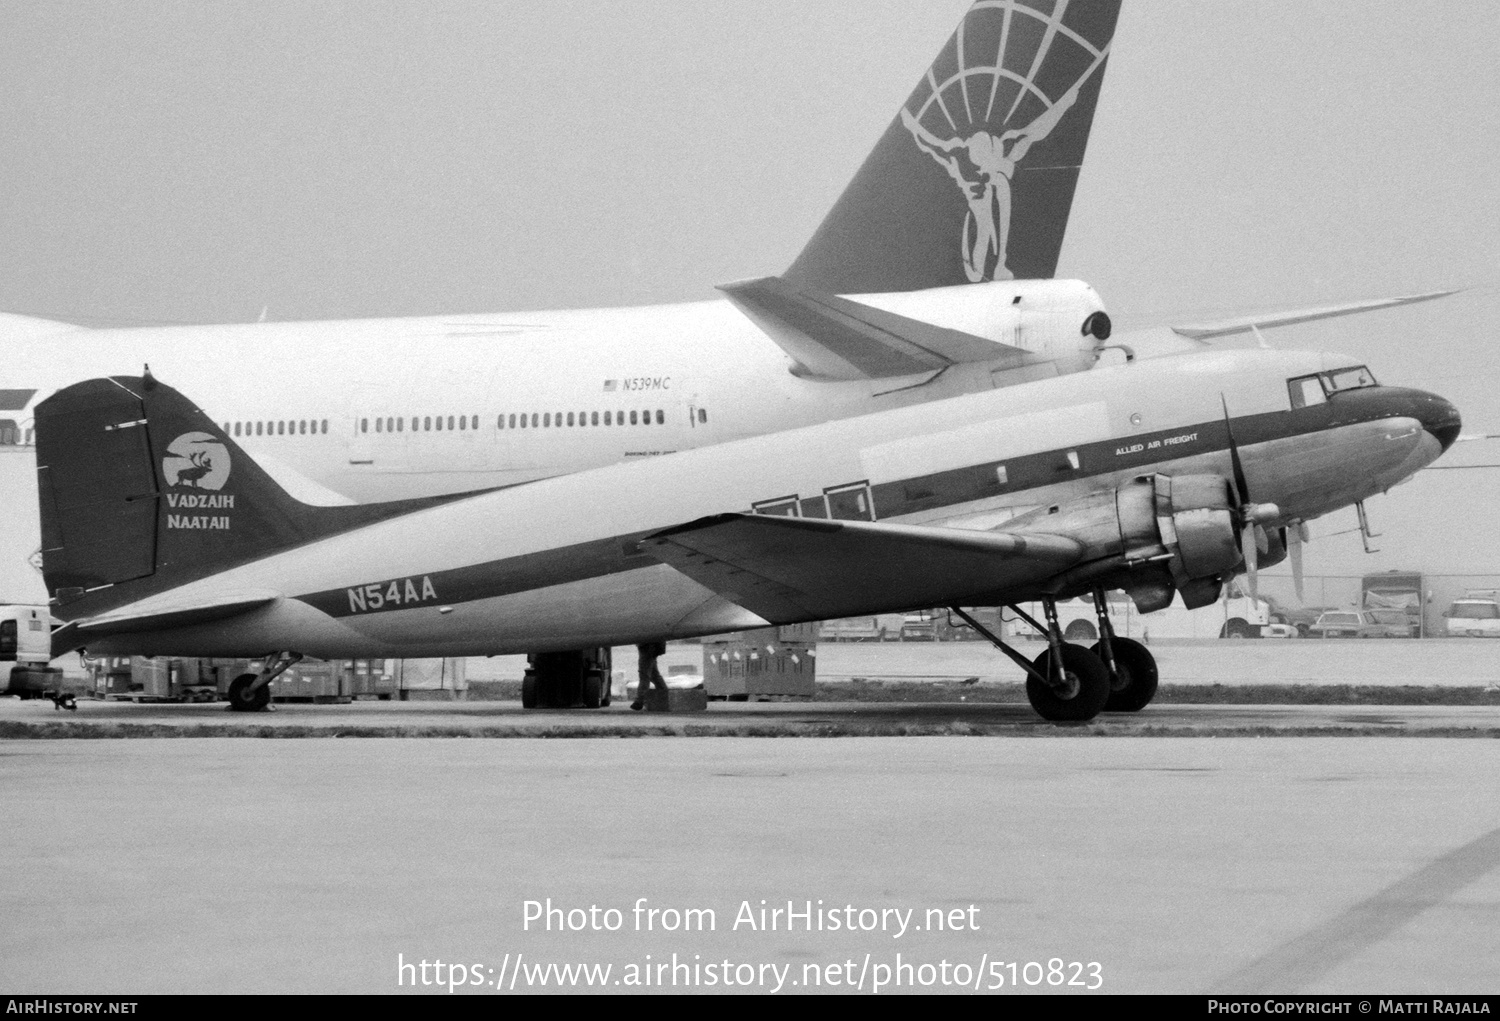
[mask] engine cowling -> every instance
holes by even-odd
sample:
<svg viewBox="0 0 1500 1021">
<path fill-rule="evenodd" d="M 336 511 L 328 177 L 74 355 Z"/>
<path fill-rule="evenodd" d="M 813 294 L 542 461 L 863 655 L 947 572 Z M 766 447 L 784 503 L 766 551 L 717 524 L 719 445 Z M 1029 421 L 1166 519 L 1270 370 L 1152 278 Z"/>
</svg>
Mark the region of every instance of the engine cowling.
<svg viewBox="0 0 1500 1021">
<path fill-rule="evenodd" d="M 1055 580 L 1048 594 L 1063 597 L 1085 593 L 1096 586 L 1125 589 L 1142 613 L 1166 607 L 1178 593 L 1189 608 L 1207 605 L 1218 599 L 1224 579 L 1244 566 L 1239 541 L 1241 523 L 1230 481 L 1217 475 L 1149 476 L 1135 478 L 1114 490 L 1034 512 L 1009 524 L 1006 531 L 1032 531 L 1067 535 L 1085 545 L 1084 561 Z M 1266 530 L 1268 552 L 1259 563 L 1274 563 L 1286 555 L 1284 545 L 1273 530 Z"/>
</svg>

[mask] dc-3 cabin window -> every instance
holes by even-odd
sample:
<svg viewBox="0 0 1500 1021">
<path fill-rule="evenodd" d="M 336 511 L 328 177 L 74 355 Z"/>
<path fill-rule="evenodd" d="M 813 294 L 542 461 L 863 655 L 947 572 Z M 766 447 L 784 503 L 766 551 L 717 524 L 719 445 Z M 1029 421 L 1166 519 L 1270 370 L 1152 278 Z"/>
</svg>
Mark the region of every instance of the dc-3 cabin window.
<svg viewBox="0 0 1500 1021">
<path fill-rule="evenodd" d="M 868 482 L 861 482 L 848 485 L 830 488 L 824 491 L 829 518 L 840 520 L 860 520 L 871 521 L 875 520 L 872 496 Z"/>
<path fill-rule="evenodd" d="M 790 496 L 757 502 L 752 505 L 753 512 L 761 515 L 795 517 L 799 516 L 799 505 L 798 496 L 794 494 Z"/>
</svg>

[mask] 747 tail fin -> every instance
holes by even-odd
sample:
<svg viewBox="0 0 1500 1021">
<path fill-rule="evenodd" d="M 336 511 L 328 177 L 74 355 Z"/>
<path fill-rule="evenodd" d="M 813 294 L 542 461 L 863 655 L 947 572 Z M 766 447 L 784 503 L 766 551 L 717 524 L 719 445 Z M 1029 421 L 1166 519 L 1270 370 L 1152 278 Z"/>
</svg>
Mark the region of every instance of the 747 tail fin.
<svg viewBox="0 0 1500 1021">
<path fill-rule="evenodd" d="M 894 292 L 1003 279 L 1047 279 L 1054 275 L 1120 8 L 1120 0 L 981 0 L 975 3 L 810 242 L 783 276 L 793 284 L 833 294 Z"/>
</svg>

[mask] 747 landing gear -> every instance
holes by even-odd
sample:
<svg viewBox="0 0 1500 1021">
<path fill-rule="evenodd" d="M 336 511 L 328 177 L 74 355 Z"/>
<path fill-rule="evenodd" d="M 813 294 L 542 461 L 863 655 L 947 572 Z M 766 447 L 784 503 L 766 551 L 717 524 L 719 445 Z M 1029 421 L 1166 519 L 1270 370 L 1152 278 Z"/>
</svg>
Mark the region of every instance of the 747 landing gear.
<svg viewBox="0 0 1500 1021">
<path fill-rule="evenodd" d="M 1158 686 L 1158 669 L 1153 655 L 1144 645 L 1131 639 L 1115 636 L 1109 617 L 1103 591 L 1097 588 L 1094 593 L 1094 603 L 1099 622 L 1100 641 L 1091 649 L 1105 667 L 1110 691 L 1102 711 L 1109 712 L 1135 712 L 1145 707 L 1153 698 Z"/>
<path fill-rule="evenodd" d="M 300 653 L 279 653 L 268 658 L 259 673 L 241 675 L 232 681 L 228 690 L 229 711 L 249 712 L 267 710 L 271 700 L 270 683 L 278 676 L 303 658 Z"/>
</svg>

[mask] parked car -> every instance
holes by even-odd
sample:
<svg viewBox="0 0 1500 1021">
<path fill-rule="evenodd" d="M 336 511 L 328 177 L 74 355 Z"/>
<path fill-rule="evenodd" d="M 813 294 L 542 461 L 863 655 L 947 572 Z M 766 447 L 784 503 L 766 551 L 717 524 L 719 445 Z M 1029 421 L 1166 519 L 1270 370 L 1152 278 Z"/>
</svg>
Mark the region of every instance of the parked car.
<svg viewBox="0 0 1500 1021">
<path fill-rule="evenodd" d="M 1361 629 L 1367 624 L 1359 610 L 1338 610 L 1322 612 L 1313 624 L 1309 626 L 1309 637 L 1328 638 L 1352 638 L 1359 637 Z"/>
<path fill-rule="evenodd" d="M 1271 623 L 1289 625 L 1295 628 L 1300 636 L 1308 637 L 1312 626 L 1323 613 L 1336 610 L 1336 607 L 1322 606 L 1291 607 L 1272 602 Z"/>
<path fill-rule="evenodd" d="M 863 616 L 826 621 L 822 622 L 819 628 L 819 639 L 823 641 L 878 641 L 886 636 L 877 617 Z"/>
<path fill-rule="evenodd" d="M 925 612 L 906 615 L 901 626 L 901 641 L 936 641 L 938 637 L 936 623 L 930 613 Z"/>
<path fill-rule="evenodd" d="M 1459 599 L 1454 602 L 1444 614 L 1447 635 L 1451 637 L 1457 636 L 1476 637 L 1500 637 L 1500 602 L 1487 599 Z"/>
<path fill-rule="evenodd" d="M 1413 623 L 1409 615 L 1400 610 L 1336 610 L 1324 612 L 1309 628 L 1309 637 L 1336 638 L 1411 638 L 1419 636 L 1420 625 Z"/>
</svg>

